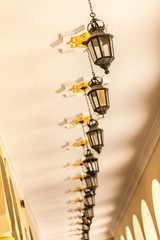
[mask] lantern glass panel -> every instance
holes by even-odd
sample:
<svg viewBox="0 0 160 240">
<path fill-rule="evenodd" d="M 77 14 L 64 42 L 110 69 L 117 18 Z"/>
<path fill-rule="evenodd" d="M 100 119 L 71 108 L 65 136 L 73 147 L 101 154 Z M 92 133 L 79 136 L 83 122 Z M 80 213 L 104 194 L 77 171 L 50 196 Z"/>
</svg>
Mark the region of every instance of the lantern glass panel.
<svg viewBox="0 0 160 240">
<path fill-rule="evenodd" d="M 95 174 L 95 179 L 94 177 L 95 182 L 95 186 L 98 187 L 98 179 L 96 175 Z"/>
<path fill-rule="evenodd" d="M 91 207 L 92 203 L 92 198 L 91 195 L 88 199 L 88 205 L 90 205 Z"/>
<path fill-rule="evenodd" d="M 89 175 L 86 179 L 87 187 L 90 188 L 93 186 L 92 183 L 91 177 Z"/>
<path fill-rule="evenodd" d="M 110 56 L 110 52 L 108 38 L 105 37 L 107 36 L 103 37 L 99 37 L 99 40 L 101 47 L 103 55 L 103 56 L 107 56 L 105 57 Z"/>
<path fill-rule="evenodd" d="M 103 89 L 97 90 L 97 96 L 99 100 L 99 106 L 97 107 L 106 106 L 106 97 L 105 90 L 106 90 L 104 87 Z"/>
<path fill-rule="evenodd" d="M 90 217 L 94 216 L 93 215 L 93 208 L 89 208 L 88 211 L 89 218 Z"/>
<path fill-rule="evenodd" d="M 100 107 L 99 106 L 99 104 L 97 96 L 96 91 L 93 91 L 92 94 L 93 99 L 95 107 L 96 108 Z"/>
<path fill-rule="evenodd" d="M 89 169 L 90 173 L 93 173 L 97 171 L 96 168 L 95 164 L 97 164 L 93 161 L 91 161 L 90 164 L 90 168 Z"/>
<path fill-rule="evenodd" d="M 97 166 L 96 161 L 92 161 L 91 164 L 91 172 L 96 172 L 97 170 Z"/>
<path fill-rule="evenodd" d="M 90 134 L 91 142 L 93 146 L 95 143 L 94 139 L 93 134 Z"/>
<path fill-rule="evenodd" d="M 92 40 L 92 46 L 94 46 L 95 51 L 97 58 L 101 58 L 102 56 L 100 49 L 100 47 L 99 42 L 97 37 L 93 38 L 92 38 L 91 42 Z"/>
<path fill-rule="evenodd" d="M 92 139 L 91 140 L 91 135 L 89 134 L 87 134 L 90 145 L 93 146 Z"/>
<path fill-rule="evenodd" d="M 109 99 L 109 93 L 107 88 L 105 92 L 106 99 L 106 103 L 108 110 L 110 106 Z"/>
<path fill-rule="evenodd" d="M 92 136 L 95 136 L 95 145 L 98 145 L 99 144 L 98 135 L 98 131 L 97 133 Z"/>
<path fill-rule="evenodd" d="M 89 172 L 92 172 L 93 171 L 92 162 L 91 161 L 87 163 Z"/>
<path fill-rule="evenodd" d="M 92 179 L 92 186 L 96 186 L 95 183 L 95 177 L 93 175 L 91 179 Z"/>
<path fill-rule="evenodd" d="M 103 137 L 102 139 L 103 131 L 102 134 L 99 130 L 98 132 L 99 138 L 99 144 L 101 145 L 103 142 Z"/>
<path fill-rule="evenodd" d="M 97 171 L 97 167 L 96 162 L 97 161 L 92 162 L 91 167 L 92 170 L 90 171 L 95 172 Z"/>
<path fill-rule="evenodd" d="M 104 132 L 102 131 L 100 135 L 101 135 L 101 143 L 103 146 L 104 140 Z"/>
<path fill-rule="evenodd" d="M 95 106 L 93 100 L 91 92 L 88 96 L 93 109 L 95 109 Z"/>
<path fill-rule="evenodd" d="M 84 202 L 86 206 L 90 205 L 89 202 L 89 197 L 85 197 L 85 202 Z"/>
<path fill-rule="evenodd" d="M 93 146 L 98 145 L 99 142 L 98 139 L 97 131 L 94 131 L 90 132 L 90 137 L 91 141 L 90 145 Z"/>
<path fill-rule="evenodd" d="M 85 199 L 85 205 L 87 206 L 91 206 L 95 205 L 95 195 L 92 194 L 87 196 L 86 194 Z"/>
<path fill-rule="evenodd" d="M 92 45 L 92 41 L 89 41 L 88 44 L 88 48 L 92 57 L 94 63 L 96 60 L 96 56 L 94 51 L 94 47 Z"/>
<path fill-rule="evenodd" d="M 113 42 L 112 38 L 113 38 L 110 34 L 109 38 L 111 51 L 111 56 L 114 57 L 114 53 Z"/>
<path fill-rule="evenodd" d="M 96 145 L 95 136 L 92 132 L 91 135 L 91 137 L 93 145 L 93 146 Z"/>
</svg>

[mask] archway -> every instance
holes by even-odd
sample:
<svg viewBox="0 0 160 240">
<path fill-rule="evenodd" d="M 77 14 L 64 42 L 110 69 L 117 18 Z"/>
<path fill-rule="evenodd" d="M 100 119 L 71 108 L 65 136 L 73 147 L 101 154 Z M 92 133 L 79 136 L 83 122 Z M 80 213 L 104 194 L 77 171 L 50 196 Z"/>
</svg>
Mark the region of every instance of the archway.
<svg viewBox="0 0 160 240">
<path fill-rule="evenodd" d="M 160 185 L 159 183 L 155 178 L 152 182 L 152 191 L 153 205 L 156 219 L 159 231 L 160 234 Z"/>
<path fill-rule="evenodd" d="M 150 239 L 158 240 L 158 239 L 154 225 L 153 220 L 148 207 L 145 201 L 143 199 L 141 202 L 141 210 L 142 218 L 144 229 L 145 234 L 146 238 L 146 240 L 152 240 Z"/>
<path fill-rule="evenodd" d="M 144 237 L 142 232 L 141 227 L 137 218 L 136 215 L 133 215 L 133 227 L 135 236 L 135 240 L 144 240 Z"/>
</svg>

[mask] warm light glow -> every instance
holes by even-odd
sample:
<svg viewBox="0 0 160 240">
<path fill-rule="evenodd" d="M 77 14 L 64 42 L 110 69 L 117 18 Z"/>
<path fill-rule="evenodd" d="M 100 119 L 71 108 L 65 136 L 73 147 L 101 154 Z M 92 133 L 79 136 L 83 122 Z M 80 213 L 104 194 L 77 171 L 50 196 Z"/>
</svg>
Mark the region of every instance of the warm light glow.
<svg viewBox="0 0 160 240">
<path fill-rule="evenodd" d="M 156 218 L 159 231 L 160 233 L 160 185 L 159 183 L 155 178 L 152 183 L 152 192 L 153 204 L 155 215 Z"/>
<path fill-rule="evenodd" d="M 133 240 L 133 238 L 130 230 L 128 226 L 126 228 L 126 232 L 127 240 Z"/>
<path fill-rule="evenodd" d="M 135 236 L 135 240 L 144 240 L 144 237 L 142 232 L 141 227 L 137 218 L 134 214 L 133 216 L 133 227 Z"/>
<path fill-rule="evenodd" d="M 144 200 L 142 200 L 141 205 L 141 210 L 142 218 L 144 229 L 145 234 L 146 238 L 146 240 L 158 240 L 158 239 L 155 229 L 151 214 L 150 213 L 150 212 L 146 203 Z"/>
<path fill-rule="evenodd" d="M 120 240 L 125 240 L 123 236 L 121 234 L 121 236 Z"/>
</svg>

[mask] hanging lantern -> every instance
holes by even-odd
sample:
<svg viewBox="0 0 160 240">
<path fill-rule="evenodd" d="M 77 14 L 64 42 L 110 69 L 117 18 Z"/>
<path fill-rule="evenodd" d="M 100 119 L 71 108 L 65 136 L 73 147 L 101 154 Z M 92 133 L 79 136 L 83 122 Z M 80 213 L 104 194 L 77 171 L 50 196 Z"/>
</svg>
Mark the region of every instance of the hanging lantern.
<svg viewBox="0 0 160 240">
<path fill-rule="evenodd" d="M 114 59 L 113 39 L 113 35 L 109 34 L 107 34 L 104 32 L 105 28 L 105 26 L 104 22 L 94 17 L 92 17 L 92 19 L 88 25 L 87 29 L 91 36 L 87 41 L 83 42 L 83 44 L 87 46 L 88 49 L 94 63 L 94 64 L 99 66 L 103 69 L 104 69 L 106 74 L 110 73 L 109 72 L 108 68 Z"/>
<path fill-rule="evenodd" d="M 95 193 L 92 191 L 87 191 L 86 193 L 85 191 L 84 199 L 84 203 L 85 207 L 91 207 L 95 206 Z"/>
<path fill-rule="evenodd" d="M 95 216 L 94 215 L 93 207 L 86 207 L 84 211 L 85 213 L 86 218 L 91 219 Z"/>
<path fill-rule="evenodd" d="M 102 86 L 103 79 L 101 77 L 99 82 L 98 77 L 93 77 L 89 83 L 89 87 L 90 86 L 93 88 L 87 94 L 91 104 L 94 112 L 96 112 L 100 115 L 102 115 L 106 114 L 108 109 L 109 109 L 110 105 L 109 100 L 109 94 L 108 89 Z"/>
<path fill-rule="evenodd" d="M 86 175 L 84 178 L 86 186 L 86 189 L 92 190 L 95 191 L 95 190 L 98 186 L 98 183 L 97 174 L 93 174 L 91 175 Z"/>
<path fill-rule="evenodd" d="M 99 128 L 98 127 L 98 122 L 96 120 L 92 119 L 87 123 L 87 124 L 89 128 L 89 131 L 86 133 L 89 141 L 89 143 L 92 149 L 93 148 L 96 152 L 100 153 L 102 148 L 104 145 L 103 134 L 103 130 Z"/>
<path fill-rule="evenodd" d="M 105 26 L 104 22 L 96 18 L 96 14 L 93 11 L 91 0 L 88 0 L 88 4 L 89 2 L 91 12 L 90 15 L 92 19 L 88 25 L 87 29 L 88 31 L 91 35 L 88 39 L 88 40 L 82 43 L 82 44 L 86 45 L 94 63 L 94 64 L 99 66 L 104 69 L 106 74 L 110 73 L 108 69 L 111 63 L 114 59 L 113 39 L 113 37 L 111 34 L 107 34 L 104 32 L 105 28 Z"/>
<path fill-rule="evenodd" d="M 85 155 L 86 159 L 83 161 L 84 167 L 85 172 L 88 174 L 95 174 L 99 172 L 99 169 L 98 160 L 96 157 L 95 159 L 93 155 L 90 150 L 91 149 L 87 149 L 87 153 Z"/>
</svg>

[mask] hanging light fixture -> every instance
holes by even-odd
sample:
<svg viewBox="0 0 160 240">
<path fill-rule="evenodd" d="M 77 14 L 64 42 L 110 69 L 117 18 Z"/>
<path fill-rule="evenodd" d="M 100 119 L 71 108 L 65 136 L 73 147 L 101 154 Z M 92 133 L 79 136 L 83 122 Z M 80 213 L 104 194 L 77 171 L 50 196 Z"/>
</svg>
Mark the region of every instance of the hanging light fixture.
<svg viewBox="0 0 160 240">
<path fill-rule="evenodd" d="M 93 207 L 86 207 L 84 210 L 86 218 L 91 219 L 95 216 L 94 215 Z"/>
<path fill-rule="evenodd" d="M 87 96 L 87 94 L 91 104 L 94 111 L 95 113 L 96 111 L 99 115 L 103 115 L 106 114 L 108 109 L 110 108 L 109 97 L 109 90 L 102 85 L 103 81 L 102 77 L 97 77 L 94 71 L 91 59 L 89 52 L 90 51 L 86 51 L 88 52 L 88 56 L 93 76 L 91 80 L 88 84 L 91 88 L 91 89 L 88 93 L 88 94 L 85 93 L 87 104 L 87 105 L 89 109 L 90 114 L 91 116 L 91 114 L 88 102 Z"/>
<path fill-rule="evenodd" d="M 96 112 L 100 115 L 102 115 L 106 114 L 108 109 L 109 109 L 110 105 L 109 100 L 109 94 L 108 89 L 102 86 L 103 78 L 93 77 L 89 83 L 89 87 L 90 85 L 92 89 L 87 94 L 91 104 L 94 112 Z"/>
<path fill-rule="evenodd" d="M 91 12 L 90 15 L 92 19 L 88 25 L 87 29 L 91 36 L 87 41 L 83 42 L 83 44 L 87 46 L 88 49 L 94 63 L 94 64 L 99 66 L 104 69 L 106 74 L 110 73 L 108 69 L 111 63 L 114 59 L 113 39 L 113 35 L 109 34 L 107 34 L 104 32 L 105 28 L 105 26 L 104 22 L 96 18 L 95 19 L 96 15 L 93 11 L 91 0 L 88 0 L 90 7 Z"/>
<path fill-rule="evenodd" d="M 86 191 L 84 197 L 84 203 L 85 207 L 91 207 L 95 206 L 95 192 L 93 191 Z"/>
<path fill-rule="evenodd" d="M 93 174 L 91 175 L 86 175 L 84 178 L 86 185 L 86 189 L 87 189 L 95 191 L 95 190 L 98 186 L 98 183 L 97 174 Z"/>
<path fill-rule="evenodd" d="M 84 161 L 83 159 L 84 169 L 87 174 L 95 174 L 99 172 L 99 170 L 98 159 L 93 156 L 93 154 L 92 154 L 90 149 L 87 149 L 87 153 L 85 155 L 86 158 L 85 159 Z"/>
<path fill-rule="evenodd" d="M 86 133 L 91 147 L 92 148 L 97 152 L 100 153 L 103 146 L 104 146 L 103 131 L 102 129 L 98 128 L 98 123 L 95 119 L 91 119 L 87 124 L 89 128 L 89 131 Z"/>
</svg>

